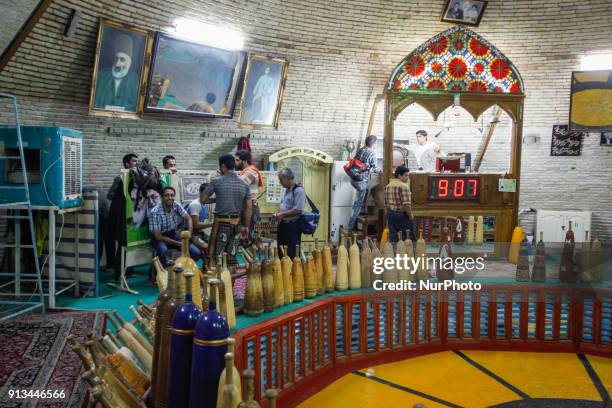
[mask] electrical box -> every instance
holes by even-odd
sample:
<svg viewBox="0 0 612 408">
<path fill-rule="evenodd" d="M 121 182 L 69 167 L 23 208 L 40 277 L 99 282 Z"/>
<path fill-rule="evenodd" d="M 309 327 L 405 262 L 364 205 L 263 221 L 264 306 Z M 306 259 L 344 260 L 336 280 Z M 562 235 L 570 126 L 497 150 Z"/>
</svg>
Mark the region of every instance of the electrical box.
<svg viewBox="0 0 612 408">
<path fill-rule="evenodd" d="M 517 180 L 513 179 L 500 178 L 498 182 L 499 183 L 498 188 L 499 192 L 513 193 L 516 192 L 516 181 Z"/>
</svg>

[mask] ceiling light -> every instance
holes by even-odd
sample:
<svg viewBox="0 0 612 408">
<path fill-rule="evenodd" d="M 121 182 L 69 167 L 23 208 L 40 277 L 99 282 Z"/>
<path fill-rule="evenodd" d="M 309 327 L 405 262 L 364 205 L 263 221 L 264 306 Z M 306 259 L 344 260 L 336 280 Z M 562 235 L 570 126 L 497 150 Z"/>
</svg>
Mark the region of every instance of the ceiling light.
<svg viewBox="0 0 612 408">
<path fill-rule="evenodd" d="M 244 43 L 244 36 L 238 31 L 184 18 L 179 18 L 174 21 L 175 34 L 186 39 L 187 39 L 219 48 L 231 50 L 242 50 Z"/>
<path fill-rule="evenodd" d="M 605 54 L 601 54 L 589 55 L 585 56 L 581 59 L 581 63 L 580 70 L 601 70 L 612 69 L 612 53 L 607 53 Z"/>
</svg>

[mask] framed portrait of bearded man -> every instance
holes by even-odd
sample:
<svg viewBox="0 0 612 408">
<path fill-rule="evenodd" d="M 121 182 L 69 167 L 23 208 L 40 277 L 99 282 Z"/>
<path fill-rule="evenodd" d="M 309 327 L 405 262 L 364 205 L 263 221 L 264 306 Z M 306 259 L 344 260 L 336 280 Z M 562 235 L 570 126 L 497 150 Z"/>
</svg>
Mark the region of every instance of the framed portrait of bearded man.
<svg viewBox="0 0 612 408">
<path fill-rule="evenodd" d="M 99 29 L 97 46 L 92 81 L 89 110 L 90 114 L 120 117 L 137 117 L 143 110 L 145 82 L 148 74 L 147 61 L 151 55 L 152 37 L 148 31 L 122 23 L 101 19 Z"/>
</svg>

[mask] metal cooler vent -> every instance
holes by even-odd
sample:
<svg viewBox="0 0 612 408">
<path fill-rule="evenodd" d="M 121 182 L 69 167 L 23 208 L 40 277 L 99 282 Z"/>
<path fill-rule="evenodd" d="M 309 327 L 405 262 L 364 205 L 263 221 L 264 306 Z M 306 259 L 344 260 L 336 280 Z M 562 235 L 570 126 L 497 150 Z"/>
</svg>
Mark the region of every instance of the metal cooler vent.
<svg viewBox="0 0 612 408">
<path fill-rule="evenodd" d="M 64 200 L 68 200 L 77 198 L 81 196 L 82 190 L 81 182 L 82 178 L 81 171 L 82 139 L 67 137 L 62 137 L 63 164 Z"/>
</svg>

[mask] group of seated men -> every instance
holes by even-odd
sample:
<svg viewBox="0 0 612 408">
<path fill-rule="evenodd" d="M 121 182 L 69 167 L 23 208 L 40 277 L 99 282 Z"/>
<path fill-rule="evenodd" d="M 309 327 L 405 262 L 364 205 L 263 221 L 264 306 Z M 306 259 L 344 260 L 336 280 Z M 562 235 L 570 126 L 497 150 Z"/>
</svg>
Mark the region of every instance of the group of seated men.
<svg viewBox="0 0 612 408">
<path fill-rule="evenodd" d="M 183 220 L 184 229 L 192 232 L 193 237 L 189 248 L 190 256 L 196 260 L 200 259 L 204 250 L 208 248 L 208 258 L 213 263 L 221 254 L 226 252 L 228 264 L 235 265 L 239 245 L 247 246 L 252 244 L 254 228 L 261 215 L 257 203 L 258 188 L 263 185 L 263 179 L 258 169 L 253 165 L 249 151 L 238 151 L 235 157 L 231 155 L 224 155 L 219 158 L 219 176 L 212 179 L 210 183 L 200 185 L 200 196 L 191 202 L 186 210 L 175 201 L 176 191 L 171 187 L 165 187 L 162 192 L 162 202 L 152 211 L 149 223 L 154 248 L 163 265 L 167 266 L 167 253 L 169 247 L 180 248 L 181 244 L 178 234 L 180 227 L 178 220 Z M 285 189 L 282 195 L 279 210 L 272 215 L 278 221 L 277 244 L 279 248 L 284 245 L 288 247 L 288 256 L 295 257 L 295 247 L 301 243 L 301 234 L 299 224 L 300 216 L 304 210 L 306 195 L 302 186 L 296 182 L 293 172 L 288 168 L 283 168 L 278 175 L 280 183 Z M 215 203 L 213 223 L 208 222 L 208 205 Z M 208 228 L 212 228 L 208 244 L 201 232 Z M 236 170 L 242 171 L 239 175 Z"/>
<path fill-rule="evenodd" d="M 177 193 L 174 187 L 166 186 L 161 189 L 160 202 L 149 212 L 148 225 L 152 238 L 152 247 L 164 267 L 168 267 L 168 253 L 170 249 L 181 250 L 182 244 L 180 235 L 182 231 L 190 231 L 189 255 L 195 260 L 214 263 L 222 253 L 226 252 L 229 265 L 237 264 L 236 257 L 239 245 L 251 245 L 254 239 L 253 232 L 260 215 L 257 199 L 259 187 L 264 185 L 262 176 L 258 169 L 253 165 L 251 153 L 246 150 L 239 150 L 235 155 L 227 154 L 219 157 L 219 175 L 207 183 L 200 185 L 199 197 L 184 205 L 177 201 Z M 286 190 L 282 197 L 280 208 L 273 216 L 279 223 L 277 240 L 279 245 L 287 245 L 292 256 L 301 239 L 297 221 L 304 208 L 305 198 L 304 189 L 297 183 L 290 169 L 284 168 L 279 173 L 279 180 Z M 176 173 L 176 161 L 174 157 L 168 156 L 163 159 L 164 168 Z M 138 156 L 132 154 L 129 161 L 130 167 L 138 164 Z M 215 204 L 213 222 L 209 221 L 209 206 Z"/>
</svg>

